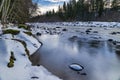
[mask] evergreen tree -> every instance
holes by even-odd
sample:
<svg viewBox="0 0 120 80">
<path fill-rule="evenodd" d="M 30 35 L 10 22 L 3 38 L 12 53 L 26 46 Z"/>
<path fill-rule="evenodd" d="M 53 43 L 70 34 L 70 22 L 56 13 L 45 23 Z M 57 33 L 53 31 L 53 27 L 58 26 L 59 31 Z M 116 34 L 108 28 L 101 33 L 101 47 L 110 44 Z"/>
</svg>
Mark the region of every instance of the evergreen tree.
<svg viewBox="0 0 120 80">
<path fill-rule="evenodd" d="M 58 16 L 62 19 L 64 19 L 63 12 L 62 8 L 61 8 L 59 4 L 58 11 Z"/>
<path fill-rule="evenodd" d="M 84 0 L 79 0 L 77 3 L 77 13 L 76 11 L 77 16 L 77 20 L 82 20 L 84 16 Z"/>
<path fill-rule="evenodd" d="M 103 0 L 100 0 L 99 3 L 99 5 L 98 16 L 101 17 L 104 10 L 104 4 Z"/>
<path fill-rule="evenodd" d="M 63 4 L 63 11 L 66 12 L 67 8 L 66 3 L 65 1 Z"/>
<path fill-rule="evenodd" d="M 120 8 L 120 0 L 113 0 L 112 3 L 112 9 L 115 10 L 119 10 Z"/>
<path fill-rule="evenodd" d="M 52 13 L 52 15 L 55 15 L 55 12 L 53 8 Z"/>
</svg>

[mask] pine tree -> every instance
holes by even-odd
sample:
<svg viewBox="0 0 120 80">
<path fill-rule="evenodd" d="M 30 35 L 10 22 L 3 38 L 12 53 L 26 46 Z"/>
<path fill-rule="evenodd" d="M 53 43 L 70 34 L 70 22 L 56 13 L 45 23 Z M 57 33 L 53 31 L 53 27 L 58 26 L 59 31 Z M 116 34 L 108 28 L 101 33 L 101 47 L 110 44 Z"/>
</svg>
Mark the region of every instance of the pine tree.
<svg viewBox="0 0 120 80">
<path fill-rule="evenodd" d="M 59 4 L 58 11 L 58 16 L 62 19 L 64 19 L 63 12 L 62 8 L 61 8 Z"/>
<path fill-rule="evenodd" d="M 112 9 L 115 10 L 119 10 L 120 8 L 120 0 L 113 0 L 112 5 Z"/>
<path fill-rule="evenodd" d="M 55 12 L 53 8 L 52 13 L 52 15 L 55 15 Z"/>
<path fill-rule="evenodd" d="M 99 3 L 99 5 L 98 16 L 101 17 L 103 13 L 104 9 L 104 4 L 103 0 L 100 0 Z"/>
<path fill-rule="evenodd" d="M 66 12 L 67 8 L 66 3 L 65 1 L 63 4 L 63 11 Z"/>
</svg>

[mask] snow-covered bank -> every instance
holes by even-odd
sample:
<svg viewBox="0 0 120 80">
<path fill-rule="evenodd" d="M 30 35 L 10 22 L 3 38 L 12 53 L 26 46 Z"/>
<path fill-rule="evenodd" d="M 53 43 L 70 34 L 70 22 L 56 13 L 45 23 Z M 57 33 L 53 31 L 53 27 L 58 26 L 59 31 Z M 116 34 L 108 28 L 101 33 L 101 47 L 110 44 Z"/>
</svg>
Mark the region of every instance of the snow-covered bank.
<svg viewBox="0 0 120 80">
<path fill-rule="evenodd" d="M 20 29 L 21 28 L 11 27 L 9 25 L 9 28 L 1 29 L 2 25 L 0 25 L 0 80 L 62 80 L 52 74 L 46 69 L 41 65 L 39 66 L 32 66 L 30 60 L 29 61 L 29 56 L 31 55 L 37 50 L 41 47 L 41 45 L 36 38 L 33 37 L 28 30 Z M 14 55 L 14 60 L 10 57 L 13 55 Z M 8 67 L 9 62 L 10 64 Z"/>
</svg>

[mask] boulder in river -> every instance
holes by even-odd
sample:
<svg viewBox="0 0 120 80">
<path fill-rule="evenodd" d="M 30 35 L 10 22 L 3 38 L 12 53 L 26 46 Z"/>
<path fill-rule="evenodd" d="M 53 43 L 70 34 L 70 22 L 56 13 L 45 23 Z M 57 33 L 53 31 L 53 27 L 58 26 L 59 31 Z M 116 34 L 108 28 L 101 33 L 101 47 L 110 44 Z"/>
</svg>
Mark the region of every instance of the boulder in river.
<svg viewBox="0 0 120 80">
<path fill-rule="evenodd" d="M 63 30 L 62 28 L 62 31 L 66 31 L 68 30 L 64 28 Z"/>
<path fill-rule="evenodd" d="M 36 34 L 37 36 L 41 36 L 41 33 L 37 32 Z"/>
<path fill-rule="evenodd" d="M 74 71 L 76 71 L 79 75 L 79 71 L 81 71 L 85 68 L 79 64 L 75 63 L 71 63 L 73 64 L 69 65 L 69 68 Z"/>
</svg>

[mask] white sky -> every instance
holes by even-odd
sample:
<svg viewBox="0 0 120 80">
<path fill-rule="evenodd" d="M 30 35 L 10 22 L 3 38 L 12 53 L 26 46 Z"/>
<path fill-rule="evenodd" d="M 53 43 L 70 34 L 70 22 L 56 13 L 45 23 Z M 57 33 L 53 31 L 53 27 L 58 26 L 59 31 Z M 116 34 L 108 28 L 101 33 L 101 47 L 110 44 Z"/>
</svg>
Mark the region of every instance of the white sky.
<svg viewBox="0 0 120 80">
<path fill-rule="evenodd" d="M 56 2 L 66 1 L 70 1 L 68 0 L 46 0 L 44 1 Z"/>
<path fill-rule="evenodd" d="M 68 0 L 41 0 L 40 4 L 40 8 L 37 10 L 41 11 L 41 14 L 45 13 L 47 11 L 53 10 L 53 8 L 56 12 L 58 10 L 58 6 L 64 2 L 64 1 L 68 2 L 66 1 L 70 1 Z M 49 2 L 50 3 L 46 3 L 45 5 L 45 1 Z M 44 2 L 44 3 L 43 4 L 43 2 Z"/>
<path fill-rule="evenodd" d="M 46 12 L 47 11 L 53 10 L 53 8 L 56 12 L 58 10 L 58 6 L 60 5 L 55 4 L 57 5 L 53 5 L 45 6 L 47 5 L 43 6 L 39 6 L 41 7 L 39 8 L 42 14 Z"/>
</svg>

